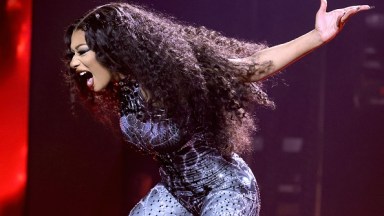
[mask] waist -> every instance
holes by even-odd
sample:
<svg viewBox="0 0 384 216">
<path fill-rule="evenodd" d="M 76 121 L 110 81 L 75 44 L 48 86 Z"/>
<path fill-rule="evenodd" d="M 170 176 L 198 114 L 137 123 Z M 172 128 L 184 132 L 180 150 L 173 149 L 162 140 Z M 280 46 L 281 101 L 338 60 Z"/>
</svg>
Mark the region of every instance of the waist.
<svg viewBox="0 0 384 216">
<path fill-rule="evenodd" d="M 230 188 L 236 189 L 246 188 L 244 189 L 251 188 L 255 181 L 255 179 L 247 164 L 239 157 L 235 154 L 228 160 L 221 156 L 218 150 L 206 146 L 191 149 L 186 154 L 177 156 L 165 163 L 161 163 L 160 171 L 160 175 L 163 183 L 175 194 L 181 193 L 183 196 L 187 195 L 203 195 L 208 193 L 213 190 L 220 190 Z"/>
</svg>

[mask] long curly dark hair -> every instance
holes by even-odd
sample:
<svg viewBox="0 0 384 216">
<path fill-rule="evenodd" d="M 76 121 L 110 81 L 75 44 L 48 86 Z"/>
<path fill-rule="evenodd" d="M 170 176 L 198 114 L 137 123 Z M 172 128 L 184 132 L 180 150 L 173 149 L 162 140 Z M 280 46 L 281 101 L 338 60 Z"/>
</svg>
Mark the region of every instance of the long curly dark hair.
<svg viewBox="0 0 384 216">
<path fill-rule="evenodd" d="M 70 49 L 71 36 L 74 31 L 81 30 L 85 32 L 85 38 L 88 45 L 96 54 L 96 59 L 113 73 L 119 72 L 141 84 L 151 93 L 150 103 L 160 104 L 165 110 L 167 117 L 172 119 L 183 130 L 191 134 L 195 133 L 197 129 L 202 130 L 211 137 L 209 144 L 219 149 L 223 155 L 229 155 L 234 151 L 240 153 L 250 148 L 250 132 L 255 129 L 252 117 L 248 112 L 251 101 L 262 105 L 273 107 L 273 103 L 262 90 L 260 83 L 250 83 L 244 82 L 245 78 L 256 73 L 263 73 L 270 66 L 270 62 L 253 63 L 249 65 L 235 65 L 227 59 L 247 57 L 267 47 L 263 44 L 251 43 L 225 37 L 219 33 L 205 28 L 186 25 L 172 18 L 136 5 L 124 3 L 111 3 L 96 8 L 68 27 L 65 35 L 66 53 L 65 59 L 68 66 L 73 54 Z M 65 76 L 71 91 L 72 99 L 81 101 L 86 107 L 90 108 L 97 118 L 105 122 L 117 117 L 120 109 L 115 89 L 111 83 L 102 93 L 96 93 L 88 90 L 84 82 L 69 66 Z"/>
</svg>

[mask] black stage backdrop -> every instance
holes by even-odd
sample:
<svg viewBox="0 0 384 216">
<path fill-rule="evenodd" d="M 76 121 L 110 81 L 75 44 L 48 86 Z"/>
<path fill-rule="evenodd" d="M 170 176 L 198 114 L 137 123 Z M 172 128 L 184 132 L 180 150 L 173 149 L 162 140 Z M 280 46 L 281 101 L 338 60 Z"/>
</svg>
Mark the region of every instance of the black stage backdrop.
<svg viewBox="0 0 384 216">
<path fill-rule="evenodd" d="M 382 204 L 384 200 L 383 147 L 382 123 L 384 119 L 383 107 L 357 107 L 352 101 L 361 83 L 363 50 L 366 43 L 371 42 L 364 21 L 368 13 L 350 21 L 341 35 L 329 44 L 289 68 L 282 74 L 266 83 L 268 91 L 277 104 L 277 110 L 255 109 L 261 129 L 255 137 L 259 150 L 245 157 L 255 173 L 260 185 L 262 196 L 262 216 L 292 215 L 313 215 L 320 210 L 324 216 L 357 215 L 379 216 L 383 210 Z M 68 0 L 64 1 L 39 0 L 33 2 L 33 21 L 30 110 L 29 151 L 27 195 L 25 214 L 30 216 L 107 215 L 126 215 L 148 187 L 158 181 L 156 164 L 148 157 L 141 156 L 122 143 L 120 138 L 81 111 L 78 117 L 71 116 L 68 91 L 63 84 L 61 72 L 64 68 L 61 59 L 64 48 L 63 35 L 65 27 L 93 7 L 108 2 L 99 0 L 85 1 Z M 290 40 L 312 29 L 319 1 L 298 0 L 276 1 L 237 0 L 151 1 L 147 0 L 140 3 L 188 22 L 217 30 L 229 36 L 255 41 L 266 41 L 272 45 Z M 319 163 L 323 165 L 322 196 L 316 196 L 317 167 Z M 297 153 L 282 152 L 282 145 L 299 144 L 301 150 Z M 329 2 L 330 9 L 358 2 L 347 0 L 342 2 Z M 375 13 L 382 13 L 381 2 L 372 0 L 366 3 L 378 6 Z M 320 152 L 324 152 L 322 163 Z"/>
</svg>

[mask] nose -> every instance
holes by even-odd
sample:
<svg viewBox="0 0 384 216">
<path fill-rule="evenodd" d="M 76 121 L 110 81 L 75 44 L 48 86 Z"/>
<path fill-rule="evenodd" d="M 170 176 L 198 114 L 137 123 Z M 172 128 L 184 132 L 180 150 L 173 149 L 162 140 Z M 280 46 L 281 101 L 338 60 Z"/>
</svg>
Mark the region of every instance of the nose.
<svg viewBox="0 0 384 216">
<path fill-rule="evenodd" d="M 70 63 L 70 67 L 73 69 L 77 68 L 80 64 L 80 61 L 78 60 L 76 55 L 74 55 L 71 60 Z"/>
</svg>

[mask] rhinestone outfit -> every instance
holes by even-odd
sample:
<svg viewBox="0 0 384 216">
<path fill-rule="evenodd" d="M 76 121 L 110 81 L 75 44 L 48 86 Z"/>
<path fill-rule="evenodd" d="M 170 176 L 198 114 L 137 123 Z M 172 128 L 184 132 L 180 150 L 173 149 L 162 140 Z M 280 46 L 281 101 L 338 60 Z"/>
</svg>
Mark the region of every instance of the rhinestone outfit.
<svg viewBox="0 0 384 216">
<path fill-rule="evenodd" d="M 201 215 L 205 216 L 222 215 L 232 216 L 237 215 L 259 215 L 260 201 L 256 180 L 246 163 L 235 153 L 228 159 L 224 158 L 217 149 L 207 144 L 207 133 L 199 132 L 194 134 L 185 143 L 181 132 L 171 120 L 164 118 L 163 110 L 159 109 L 155 112 L 149 112 L 144 101 L 138 84 L 133 82 L 121 81 L 121 110 L 120 127 L 127 141 L 142 151 L 152 155 L 159 161 L 161 181 L 131 210 L 130 215 Z"/>
</svg>

